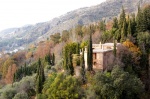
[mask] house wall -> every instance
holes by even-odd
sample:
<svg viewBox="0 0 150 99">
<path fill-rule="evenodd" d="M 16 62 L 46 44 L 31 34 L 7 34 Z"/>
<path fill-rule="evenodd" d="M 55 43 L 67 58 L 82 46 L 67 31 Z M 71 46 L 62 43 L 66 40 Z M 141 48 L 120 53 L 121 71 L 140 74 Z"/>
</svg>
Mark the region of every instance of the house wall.
<svg viewBox="0 0 150 99">
<path fill-rule="evenodd" d="M 113 60 L 113 51 L 107 51 L 109 52 L 105 52 L 103 58 L 103 64 L 104 62 L 103 66 L 103 70 L 107 70 L 106 69 L 108 70 L 112 68 Z"/>
<path fill-rule="evenodd" d="M 94 57 L 93 61 L 93 68 L 96 69 L 105 70 L 111 68 L 111 67 L 113 63 L 113 51 L 109 51 L 105 52 L 93 53 L 93 56 L 95 56 L 96 53 L 96 60 Z"/>
</svg>

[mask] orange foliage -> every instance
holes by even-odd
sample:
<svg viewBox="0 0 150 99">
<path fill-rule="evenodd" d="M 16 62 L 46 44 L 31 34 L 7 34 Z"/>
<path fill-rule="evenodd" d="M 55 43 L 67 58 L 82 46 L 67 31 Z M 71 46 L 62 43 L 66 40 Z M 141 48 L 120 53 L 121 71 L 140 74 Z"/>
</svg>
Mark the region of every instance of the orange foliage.
<svg viewBox="0 0 150 99">
<path fill-rule="evenodd" d="M 32 57 L 33 55 L 33 53 L 31 51 L 26 54 L 26 59 L 28 59 Z"/>
<path fill-rule="evenodd" d="M 132 52 L 136 54 L 140 54 L 141 56 L 141 52 L 140 49 L 129 40 L 125 40 L 127 41 L 123 42 L 123 45 L 126 47 Z"/>
<path fill-rule="evenodd" d="M 41 58 L 45 56 L 46 54 L 50 53 L 50 51 L 54 45 L 54 43 L 50 41 L 46 41 L 44 42 L 40 42 L 38 46 L 36 51 L 35 58 L 40 58 L 41 56 Z"/>
<path fill-rule="evenodd" d="M 130 50 L 132 54 L 132 57 L 135 63 L 138 64 L 139 64 L 139 60 L 142 53 L 141 52 L 139 48 L 130 41 L 129 40 L 125 40 L 127 41 L 123 42 L 123 44 L 127 49 L 128 47 L 129 52 Z"/>
<path fill-rule="evenodd" d="M 12 65 L 8 67 L 8 69 L 5 79 L 5 83 L 8 84 L 12 83 L 13 81 L 13 77 L 15 76 L 13 76 L 17 69 L 17 68 L 16 64 L 12 64 Z"/>
</svg>

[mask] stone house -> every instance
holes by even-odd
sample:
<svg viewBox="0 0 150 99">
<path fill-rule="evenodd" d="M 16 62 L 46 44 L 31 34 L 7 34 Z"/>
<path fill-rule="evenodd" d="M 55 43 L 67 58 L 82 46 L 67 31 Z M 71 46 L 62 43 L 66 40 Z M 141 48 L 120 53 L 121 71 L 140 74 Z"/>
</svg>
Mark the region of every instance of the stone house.
<svg viewBox="0 0 150 99">
<path fill-rule="evenodd" d="M 114 43 L 107 43 L 101 44 L 101 41 L 100 44 L 92 44 L 93 52 L 93 69 L 104 70 L 111 68 L 110 66 L 112 66 L 114 59 L 113 48 L 114 50 Z M 87 47 L 85 47 L 84 55 L 85 67 L 86 69 L 87 67 Z M 121 44 L 119 43 L 117 43 L 116 46 L 117 47 Z"/>
</svg>

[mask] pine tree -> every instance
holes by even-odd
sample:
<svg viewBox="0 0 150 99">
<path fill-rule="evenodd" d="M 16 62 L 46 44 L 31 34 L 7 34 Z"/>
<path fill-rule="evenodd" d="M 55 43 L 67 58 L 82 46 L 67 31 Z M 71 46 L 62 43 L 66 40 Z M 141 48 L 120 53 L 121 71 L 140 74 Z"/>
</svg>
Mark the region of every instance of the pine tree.
<svg viewBox="0 0 150 99">
<path fill-rule="evenodd" d="M 90 33 L 90 38 L 88 44 L 88 50 L 87 55 L 88 53 L 87 57 L 88 56 L 87 60 L 88 62 L 88 71 L 92 71 L 93 69 L 93 56 L 92 43 L 92 33 Z"/>
</svg>

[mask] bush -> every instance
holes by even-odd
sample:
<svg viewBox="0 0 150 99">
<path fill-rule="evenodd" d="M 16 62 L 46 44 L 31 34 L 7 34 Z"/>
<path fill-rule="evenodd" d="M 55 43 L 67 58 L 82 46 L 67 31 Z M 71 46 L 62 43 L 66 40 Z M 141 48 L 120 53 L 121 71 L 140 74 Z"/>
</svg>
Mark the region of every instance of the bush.
<svg viewBox="0 0 150 99">
<path fill-rule="evenodd" d="M 14 97 L 14 98 L 11 99 L 29 99 L 28 94 L 24 92 L 19 92 L 21 93 L 17 93 Z"/>
</svg>

